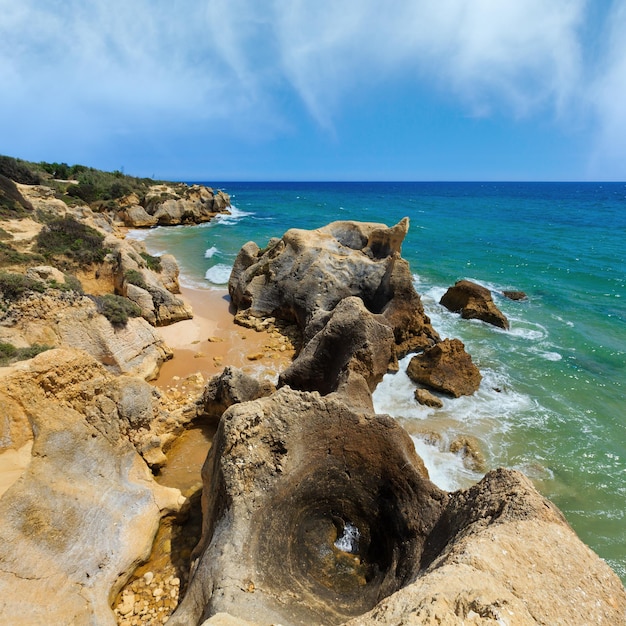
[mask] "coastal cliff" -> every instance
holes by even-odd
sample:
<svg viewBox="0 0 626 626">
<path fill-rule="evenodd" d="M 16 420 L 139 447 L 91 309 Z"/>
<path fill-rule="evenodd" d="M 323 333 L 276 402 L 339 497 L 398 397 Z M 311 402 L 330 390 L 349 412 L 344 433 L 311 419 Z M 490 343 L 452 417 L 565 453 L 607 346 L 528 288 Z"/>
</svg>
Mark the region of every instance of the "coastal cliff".
<svg viewBox="0 0 626 626">
<path fill-rule="evenodd" d="M 0 453 L 21 454 L 22 466 L 0 493 L 0 621 L 16 624 L 81 623 L 138 625 L 163 623 L 179 598 L 175 593 L 164 603 L 162 585 L 149 594 L 151 605 L 136 602 L 130 587 L 115 598 L 148 555 L 161 519 L 182 520 L 192 504 L 178 490 L 157 485 L 153 475 L 166 465 L 168 448 L 194 419 L 217 422 L 217 433 L 202 471 L 202 533 L 196 548 L 183 560 L 190 579 L 169 624 L 342 624 L 357 625 L 428 624 L 626 624 L 626 591 L 613 571 L 578 539 L 559 511 L 519 472 L 495 468 L 472 488 L 448 493 L 433 484 L 406 431 L 393 418 L 373 412 L 372 392 L 385 373 L 398 368 L 398 358 L 414 352 L 412 371 L 419 391 L 455 395 L 475 393 L 481 377 L 459 340 L 442 340 L 425 313 L 401 249 L 409 219 L 394 225 L 338 221 L 316 231 L 291 230 L 262 248 L 251 242 L 240 250 L 228 286 L 237 323 L 278 334 L 288 329 L 297 354 L 277 378 L 277 388 L 226 366 L 222 374 L 176 403 L 147 383 L 172 354 L 157 328 L 190 318 L 192 311 L 179 296 L 178 269 L 173 256 L 152 257 L 141 243 L 124 238 L 126 228 L 203 222 L 228 209 L 228 195 L 202 187 L 132 181 L 114 173 L 115 193 L 103 192 L 105 176 L 57 181 L 16 161 L 0 162 L 13 177 L 0 177 L 0 343 L 2 347 Z"/>
</svg>

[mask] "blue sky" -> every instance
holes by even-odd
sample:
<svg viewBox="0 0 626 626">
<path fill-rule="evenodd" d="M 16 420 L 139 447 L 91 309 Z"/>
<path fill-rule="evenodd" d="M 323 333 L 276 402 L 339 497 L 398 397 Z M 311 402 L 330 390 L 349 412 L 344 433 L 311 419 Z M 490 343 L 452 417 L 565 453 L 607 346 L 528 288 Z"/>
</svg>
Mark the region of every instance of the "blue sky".
<svg viewBox="0 0 626 626">
<path fill-rule="evenodd" d="M 62 161 L 124 171 L 132 175 L 189 180 L 626 180 L 626 0 L 198 0 L 0 0 L 0 153 L 35 161 Z"/>
</svg>

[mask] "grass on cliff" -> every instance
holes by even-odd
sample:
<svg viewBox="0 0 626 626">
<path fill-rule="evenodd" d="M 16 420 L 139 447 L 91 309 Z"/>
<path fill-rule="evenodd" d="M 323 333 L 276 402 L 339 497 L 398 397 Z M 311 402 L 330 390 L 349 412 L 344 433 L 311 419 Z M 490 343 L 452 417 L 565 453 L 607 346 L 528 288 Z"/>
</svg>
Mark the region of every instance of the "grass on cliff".
<svg viewBox="0 0 626 626">
<path fill-rule="evenodd" d="M 71 205 L 85 203 L 90 205 L 95 209 L 115 208 L 115 200 L 132 193 L 136 194 L 141 202 L 144 201 L 146 193 L 151 185 L 161 182 L 148 178 L 131 177 L 118 170 L 107 172 L 79 164 L 71 165 L 66 163 L 30 162 L 7 156 L 0 155 L 0 176 L 22 184 L 45 184 L 57 190 L 57 196 Z"/>
<path fill-rule="evenodd" d="M 94 297 L 99 312 L 106 317 L 113 326 L 118 327 L 124 327 L 127 323 L 130 317 L 137 317 L 141 316 L 141 309 L 137 304 L 125 297 L 112 294 L 106 294 L 106 295 Z"/>
<path fill-rule="evenodd" d="M 45 351 L 52 349 L 54 347 L 41 344 L 34 344 L 31 346 L 23 348 L 17 348 L 10 343 L 0 342 L 0 366 L 6 366 L 14 362 L 32 358 Z"/>
<path fill-rule="evenodd" d="M 39 281 L 20 274 L 8 272 L 0 272 L 0 297 L 6 302 L 12 302 L 16 301 L 32 292 L 43 293 L 46 289 L 46 285 Z"/>
<path fill-rule="evenodd" d="M 104 236 L 94 229 L 77 221 L 72 216 L 51 220 L 38 234 L 36 240 L 36 249 L 48 260 L 63 256 L 73 261 L 80 266 L 83 267 L 102 262 L 108 251 L 103 244 Z"/>
</svg>

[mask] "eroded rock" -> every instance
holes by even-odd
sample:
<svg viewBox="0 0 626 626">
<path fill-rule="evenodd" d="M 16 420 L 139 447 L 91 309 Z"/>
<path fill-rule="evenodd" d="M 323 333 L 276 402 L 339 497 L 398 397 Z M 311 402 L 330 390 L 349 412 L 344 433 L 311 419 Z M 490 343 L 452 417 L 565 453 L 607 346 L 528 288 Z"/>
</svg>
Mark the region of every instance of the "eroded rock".
<svg viewBox="0 0 626 626">
<path fill-rule="evenodd" d="M 159 486 L 123 431 L 129 423 L 144 420 L 145 402 L 133 391 L 122 402 L 127 423 L 116 413 L 112 399 L 118 382 L 98 363 L 82 352 L 57 350 L 45 353 L 17 368 L 15 373 L 3 379 L 4 397 L 18 407 L 32 429 L 33 444 L 31 461 L 20 478 L 0 497 L 0 619 L 2 623 L 29 626 L 40 624 L 115 624 L 109 602 L 140 561 L 147 558 L 161 515 L 179 510 L 184 500 L 179 491 Z"/>
<path fill-rule="evenodd" d="M 458 339 L 446 339 L 412 358 L 407 368 L 407 375 L 415 382 L 426 386 L 430 388 L 456 397 L 473 394 L 479 387 L 482 377 L 479 370 L 472 361 L 471 357 L 465 350 L 464 344 Z"/>
<path fill-rule="evenodd" d="M 412 581 L 418 572 L 424 545 L 448 497 L 431 483 L 408 435 L 392 418 L 356 412 L 342 403 L 315 393 L 297 392 L 285 387 L 267 398 L 233 406 L 223 415 L 203 472 L 203 537 L 194 554 L 197 562 L 186 596 L 168 624 L 189 624 L 222 612 L 264 623 L 299 624 L 338 624 L 371 608 L 381 599 Z"/>
<path fill-rule="evenodd" d="M 454 286 L 449 288 L 439 302 L 450 311 L 460 313 L 464 319 L 478 319 L 503 329 L 509 329 L 508 319 L 496 306 L 488 289 L 482 286 L 467 280 L 456 281 Z"/>
</svg>

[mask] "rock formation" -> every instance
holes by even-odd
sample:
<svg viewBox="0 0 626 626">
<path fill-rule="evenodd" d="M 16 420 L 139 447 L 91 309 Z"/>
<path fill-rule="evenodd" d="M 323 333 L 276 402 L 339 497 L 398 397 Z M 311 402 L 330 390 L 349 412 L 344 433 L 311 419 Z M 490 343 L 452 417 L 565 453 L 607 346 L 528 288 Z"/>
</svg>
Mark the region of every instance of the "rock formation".
<svg viewBox="0 0 626 626">
<path fill-rule="evenodd" d="M 411 351 L 428 347 L 439 339 L 423 309 L 419 296 L 414 289 L 408 264 L 400 255 L 401 244 L 408 230 L 408 218 L 391 228 L 378 224 L 351 222 L 336 222 L 314 231 L 291 229 L 280 239 L 272 240 L 263 251 L 251 242 L 244 246 L 236 259 L 229 283 L 229 293 L 237 310 L 236 319 L 274 317 L 296 323 L 303 335 L 303 347 L 292 366 L 281 378 L 282 383 L 304 390 L 316 389 L 324 393 L 351 389 L 364 403 L 363 393 L 370 392 L 389 368 L 397 367 L 397 358 Z"/>
<path fill-rule="evenodd" d="M 0 433 L 2 444 L 18 445 L 24 436 L 34 439 L 31 461 L 20 478 L 0 497 L 0 622 L 13 625 L 62 624 L 115 624 L 109 602 L 139 562 L 147 557 L 161 517 L 165 513 L 179 510 L 184 500 L 179 491 L 159 486 L 129 440 L 128 431 L 143 428 L 150 419 L 139 390 L 130 389 L 84 353 L 73 351 L 51 351 L 19 366 L 14 374 L 3 377 L 0 405 L 13 407 L 10 434 Z"/>
<path fill-rule="evenodd" d="M 161 184 L 151 186 L 143 201 L 135 194 L 131 194 L 124 199 L 121 215 L 125 225 L 134 228 L 140 228 L 161 225 L 197 224 L 209 221 L 220 213 L 227 213 L 230 206 L 230 197 L 222 191 L 215 192 L 210 188 L 200 185 Z"/>
<path fill-rule="evenodd" d="M 497 308 L 488 289 L 482 286 L 467 280 L 456 281 L 454 286 L 449 288 L 439 302 L 452 312 L 459 312 L 464 319 L 478 319 L 503 329 L 509 329 L 509 322 L 502 312 Z"/>
<path fill-rule="evenodd" d="M 232 406 L 223 416 L 203 471 L 203 536 L 194 553 L 197 561 L 187 594 L 168 624 L 193 624 L 219 611 L 262 623 L 305 624 L 338 624 L 373 607 L 379 600 L 408 584 L 418 574 L 423 548 L 447 500 L 447 495 L 432 484 L 406 432 L 389 417 L 356 412 L 341 402 L 314 394 L 283 388 L 270 397 Z"/>
<path fill-rule="evenodd" d="M 482 377 L 478 369 L 472 361 L 471 357 L 465 350 L 464 344 L 458 339 L 446 339 L 412 358 L 407 368 L 407 375 L 415 382 L 426 386 L 430 388 L 456 397 L 473 394 L 479 387 Z"/>
<path fill-rule="evenodd" d="M 404 623 L 427 624 L 521 625 L 594 623 L 608 626 L 624 622 L 626 615 L 626 592 L 614 572 L 578 539 L 558 510 L 535 490 L 530 481 L 518 472 L 501 469 L 489 473 L 475 487 L 448 494 L 431 484 L 407 434 L 389 417 L 356 412 L 334 398 L 282 388 L 271 397 L 234 406 L 225 413 L 203 471 L 203 536 L 195 552 L 193 576 L 186 596 L 168 623 L 173 626 L 201 623 L 278 623 L 289 626 L 346 624 L 352 626 L 390 626 Z"/>
</svg>

